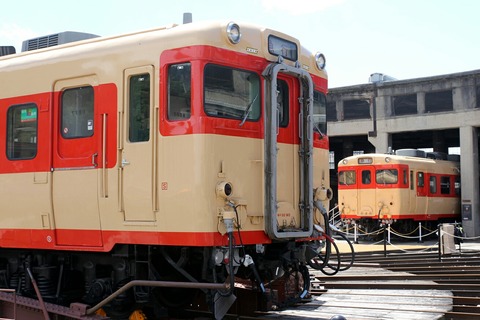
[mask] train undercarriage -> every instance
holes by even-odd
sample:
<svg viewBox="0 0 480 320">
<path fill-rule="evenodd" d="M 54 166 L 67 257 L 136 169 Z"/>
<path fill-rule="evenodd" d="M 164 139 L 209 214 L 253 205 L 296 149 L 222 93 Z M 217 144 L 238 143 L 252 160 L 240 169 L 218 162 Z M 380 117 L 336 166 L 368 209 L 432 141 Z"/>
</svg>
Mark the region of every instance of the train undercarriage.
<svg viewBox="0 0 480 320">
<path fill-rule="evenodd" d="M 248 314 L 258 310 L 267 310 L 286 307 L 304 297 L 309 289 L 309 274 L 305 263 L 307 256 L 315 254 L 306 244 L 291 242 L 282 242 L 264 246 L 260 245 L 236 247 L 176 247 L 133 245 L 118 245 L 109 253 L 78 252 L 6 249 L 2 249 L 0 263 L 0 291 L 1 304 L 0 317 L 13 316 L 11 305 L 12 296 L 16 296 L 19 306 L 23 300 L 30 310 L 35 310 L 40 319 L 45 319 L 44 313 L 55 314 L 57 319 L 128 319 L 133 313 L 137 313 L 136 319 L 154 319 L 171 316 L 179 317 L 184 309 L 210 311 L 219 319 L 230 309 L 237 313 Z M 27 319 L 37 319 L 31 314 Z"/>
</svg>

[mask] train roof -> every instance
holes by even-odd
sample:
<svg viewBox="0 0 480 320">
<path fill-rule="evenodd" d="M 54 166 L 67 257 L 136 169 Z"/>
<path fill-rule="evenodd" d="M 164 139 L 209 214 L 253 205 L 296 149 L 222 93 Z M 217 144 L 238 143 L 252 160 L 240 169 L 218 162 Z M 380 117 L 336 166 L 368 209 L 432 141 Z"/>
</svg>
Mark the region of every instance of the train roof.
<svg viewBox="0 0 480 320">
<path fill-rule="evenodd" d="M 230 21 L 206 21 L 188 23 L 179 25 L 173 24 L 147 30 L 106 37 L 97 37 L 93 35 L 59 45 L 28 51 L 0 56 L 0 72 L 7 71 L 17 68 L 23 68 L 27 65 L 41 64 L 48 60 L 60 59 L 88 53 L 97 55 L 114 50 L 138 48 L 142 46 L 146 49 L 158 48 L 158 50 L 164 50 L 188 46 L 201 45 L 209 45 L 236 51 L 246 54 L 260 56 L 270 61 L 278 61 L 278 56 L 269 53 L 267 40 L 268 35 L 274 35 L 283 39 L 293 42 L 297 45 L 299 55 L 298 60 L 303 68 L 326 79 L 327 75 L 326 70 L 318 70 L 315 66 L 315 55 L 300 44 L 299 40 L 284 33 L 258 25 L 243 22 L 239 23 L 242 38 L 238 44 L 232 44 L 228 39 L 225 31 Z M 297 62 L 285 60 L 286 63 L 293 65 Z M 10 50 L 4 50 L 10 54 Z M 74 34 L 82 33 L 68 32 Z"/>
</svg>

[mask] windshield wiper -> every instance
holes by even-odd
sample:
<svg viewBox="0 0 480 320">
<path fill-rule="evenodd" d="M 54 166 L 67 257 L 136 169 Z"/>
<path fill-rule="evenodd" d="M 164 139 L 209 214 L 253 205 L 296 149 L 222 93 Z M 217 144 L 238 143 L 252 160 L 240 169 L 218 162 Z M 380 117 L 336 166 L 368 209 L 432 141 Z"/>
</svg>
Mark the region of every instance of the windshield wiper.
<svg viewBox="0 0 480 320">
<path fill-rule="evenodd" d="M 245 122 L 251 110 L 251 108 L 253 104 L 256 100 L 257 99 L 259 94 L 257 92 L 257 94 L 250 104 L 248 106 L 244 112 L 242 120 L 240 124 L 239 123 L 240 128 Z"/>
</svg>

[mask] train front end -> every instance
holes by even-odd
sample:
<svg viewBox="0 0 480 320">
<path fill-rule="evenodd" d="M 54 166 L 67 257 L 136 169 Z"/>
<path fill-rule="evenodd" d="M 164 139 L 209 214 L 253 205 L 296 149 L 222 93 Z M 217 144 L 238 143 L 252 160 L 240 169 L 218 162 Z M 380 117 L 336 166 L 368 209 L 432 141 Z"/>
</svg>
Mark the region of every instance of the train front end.
<svg viewBox="0 0 480 320">
<path fill-rule="evenodd" d="M 203 225 L 207 231 L 201 244 L 212 247 L 213 270 L 227 270 L 226 274 L 212 276 L 230 283 L 230 292 L 217 294 L 214 300 L 229 301 L 234 287 L 258 291 L 263 308 L 281 307 L 306 296 L 309 288 L 308 261 L 317 255 L 318 246 L 311 247 L 311 243 L 322 238 L 325 227 L 326 208 L 331 197 L 328 168 L 328 138 L 326 134 L 326 105 L 327 77 L 324 68 L 324 55 L 313 54 L 302 48 L 298 40 L 278 32 L 253 26 L 230 23 L 221 28 L 225 33 L 220 43 L 180 50 L 187 63 L 177 61 L 180 51 L 165 52 L 161 59 L 170 91 L 165 94 L 171 118 L 166 120 L 163 134 L 178 137 L 163 142 L 168 150 L 178 149 L 178 141 L 190 139 L 189 145 L 182 149 L 188 153 L 177 162 L 184 163 L 198 157 L 202 161 L 190 164 L 191 172 L 185 180 L 185 191 L 190 183 L 197 192 L 191 208 L 199 216 L 206 215 L 194 223 L 197 229 Z M 183 131 L 186 123 L 191 124 L 191 135 L 185 136 Z M 199 204 L 211 207 L 209 216 L 201 210 Z M 184 102 L 186 91 L 192 102 L 191 106 Z M 193 88 L 185 90 L 183 79 Z M 200 83 L 201 90 L 194 89 L 194 83 Z M 174 193 L 181 195 L 181 187 Z"/>
</svg>

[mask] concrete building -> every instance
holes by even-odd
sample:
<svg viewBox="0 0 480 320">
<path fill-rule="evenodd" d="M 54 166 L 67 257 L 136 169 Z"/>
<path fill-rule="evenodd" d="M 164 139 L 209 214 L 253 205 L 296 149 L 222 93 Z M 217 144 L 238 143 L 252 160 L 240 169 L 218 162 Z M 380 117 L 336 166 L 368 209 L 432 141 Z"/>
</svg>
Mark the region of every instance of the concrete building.
<svg viewBox="0 0 480 320">
<path fill-rule="evenodd" d="M 370 83 L 330 89 L 327 101 L 328 134 L 330 138 L 330 149 L 334 156 L 335 165 L 343 158 L 357 152 L 372 153 L 370 152 L 385 153 L 390 149 L 395 150 L 407 148 L 431 148 L 435 152 L 447 153 L 453 150 L 461 156 L 462 223 L 468 237 L 480 236 L 479 146 L 480 124 L 480 70 L 467 72 L 405 80 L 392 80 L 393 78 L 379 74 L 372 74 Z M 336 185 L 336 168 L 331 170 L 332 186 Z"/>
</svg>

